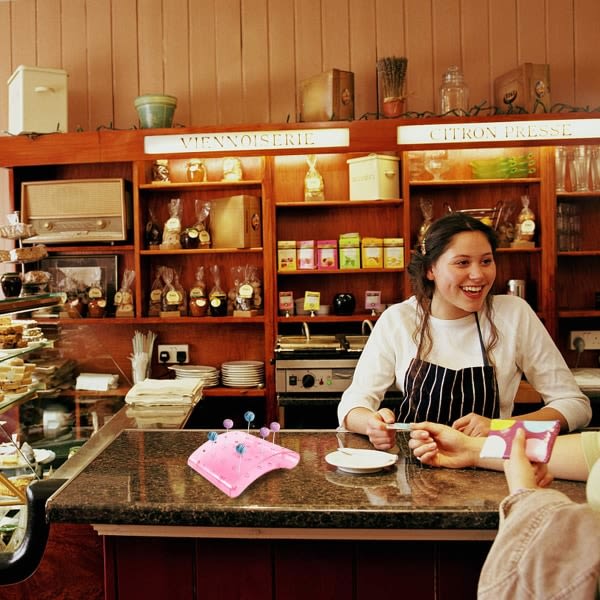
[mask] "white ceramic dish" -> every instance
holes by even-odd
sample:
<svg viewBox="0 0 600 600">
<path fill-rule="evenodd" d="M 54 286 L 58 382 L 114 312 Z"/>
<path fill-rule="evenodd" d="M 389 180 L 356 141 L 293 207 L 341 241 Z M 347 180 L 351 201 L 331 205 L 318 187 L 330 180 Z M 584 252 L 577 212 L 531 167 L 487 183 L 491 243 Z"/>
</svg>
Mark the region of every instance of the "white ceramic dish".
<svg viewBox="0 0 600 600">
<path fill-rule="evenodd" d="M 396 463 L 398 456 L 390 453 L 368 449 L 358 449 L 346 448 L 342 450 L 337 450 L 328 454 L 325 458 L 327 463 L 345 472 L 356 474 L 361 474 L 377 472 Z"/>
</svg>

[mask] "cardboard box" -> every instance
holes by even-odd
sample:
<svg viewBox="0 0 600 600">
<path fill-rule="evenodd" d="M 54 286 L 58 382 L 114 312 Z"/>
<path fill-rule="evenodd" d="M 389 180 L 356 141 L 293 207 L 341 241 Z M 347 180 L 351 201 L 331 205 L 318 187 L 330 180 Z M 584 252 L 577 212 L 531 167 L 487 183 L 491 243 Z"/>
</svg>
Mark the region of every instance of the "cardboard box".
<svg viewBox="0 0 600 600">
<path fill-rule="evenodd" d="M 519 67 L 496 78 L 494 82 L 494 90 L 495 104 L 504 112 L 509 112 L 511 107 L 524 109 L 529 113 L 538 113 L 549 112 L 551 108 L 550 68 L 548 64 L 523 63 Z"/>
<path fill-rule="evenodd" d="M 351 269 L 361 269 L 360 253 L 360 249 L 357 245 L 357 247 L 344 247 L 339 249 L 339 266 L 340 270 Z"/>
<path fill-rule="evenodd" d="M 316 268 L 315 259 L 315 245 L 314 240 L 297 241 L 297 268 L 300 270 L 311 270 Z"/>
<path fill-rule="evenodd" d="M 393 156 L 372 154 L 363 157 L 348 159 L 349 170 L 350 200 L 354 201 L 358 200 L 399 199 L 399 159 Z"/>
<path fill-rule="evenodd" d="M 300 85 L 300 103 L 301 109 L 300 122 L 354 120 L 354 72 L 333 69 L 302 81 Z"/>
<path fill-rule="evenodd" d="M 338 269 L 338 247 L 337 240 L 317 240 L 317 270 L 334 270 Z"/>
<path fill-rule="evenodd" d="M 382 238 L 363 238 L 362 243 L 362 268 L 383 268 L 383 242 Z"/>
<path fill-rule="evenodd" d="M 297 270 L 296 241 L 277 241 L 278 255 L 278 271 L 292 271 Z"/>
<path fill-rule="evenodd" d="M 261 207 L 260 198 L 247 195 L 238 195 L 229 197 L 213 199 L 210 217 L 210 225 L 212 244 L 213 248 L 253 248 L 262 246 Z"/>
<path fill-rule="evenodd" d="M 383 264 L 384 268 L 394 269 L 399 268 L 404 268 L 404 238 L 383 238 Z"/>
<path fill-rule="evenodd" d="M 15 136 L 24 133 L 39 133 L 66 132 L 68 128 L 67 72 L 59 69 L 31 67 L 19 65 L 8 80 L 8 131 Z"/>
</svg>

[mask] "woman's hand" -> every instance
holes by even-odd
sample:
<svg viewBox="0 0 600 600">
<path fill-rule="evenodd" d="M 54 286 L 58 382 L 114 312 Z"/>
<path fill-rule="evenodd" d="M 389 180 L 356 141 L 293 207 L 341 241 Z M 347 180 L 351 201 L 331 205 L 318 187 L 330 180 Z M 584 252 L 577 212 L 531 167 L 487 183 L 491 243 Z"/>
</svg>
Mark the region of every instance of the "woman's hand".
<svg viewBox="0 0 600 600">
<path fill-rule="evenodd" d="M 483 439 L 469 437 L 457 430 L 445 425 L 430 422 L 412 423 L 410 438 L 408 445 L 413 451 L 414 456 L 423 463 L 431 466 L 455 468 L 463 468 L 475 465 L 483 443 Z"/>
<path fill-rule="evenodd" d="M 548 472 L 546 464 L 538 463 L 531 463 L 527 457 L 525 451 L 526 445 L 525 432 L 523 428 L 518 428 L 513 439 L 511 450 L 510 458 L 504 461 L 504 470 L 509 490 L 511 494 L 521 489 L 535 489 L 539 487 L 546 487 L 551 483 L 553 479 L 552 475 Z"/>
<path fill-rule="evenodd" d="M 395 423 L 395 415 L 390 409 L 384 408 L 376 412 L 367 420 L 366 427 L 366 434 L 375 448 L 379 450 L 387 450 L 393 447 L 396 443 L 396 430 L 386 429 L 386 424 Z"/>
<path fill-rule="evenodd" d="M 456 420 L 452 425 L 453 428 L 460 431 L 466 435 L 474 437 L 485 437 L 489 434 L 491 419 L 482 416 L 475 413 L 470 413 Z"/>
</svg>

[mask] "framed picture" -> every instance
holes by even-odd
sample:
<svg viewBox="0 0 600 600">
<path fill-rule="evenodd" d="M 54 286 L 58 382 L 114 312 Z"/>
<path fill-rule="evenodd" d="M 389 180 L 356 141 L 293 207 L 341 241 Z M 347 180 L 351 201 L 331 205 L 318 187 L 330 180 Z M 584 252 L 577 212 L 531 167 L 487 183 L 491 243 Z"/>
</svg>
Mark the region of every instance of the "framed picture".
<svg viewBox="0 0 600 600">
<path fill-rule="evenodd" d="M 106 300 L 111 303 L 118 288 L 118 255 L 70 255 L 64 256 L 49 257 L 41 260 L 40 269 L 51 273 L 51 278 L 49 288 L 49 292 L 62 292 L 73 288 L 81 290 L 88 288 L 93 284 L 99 284 L 104 291 Z"/>
</svg>

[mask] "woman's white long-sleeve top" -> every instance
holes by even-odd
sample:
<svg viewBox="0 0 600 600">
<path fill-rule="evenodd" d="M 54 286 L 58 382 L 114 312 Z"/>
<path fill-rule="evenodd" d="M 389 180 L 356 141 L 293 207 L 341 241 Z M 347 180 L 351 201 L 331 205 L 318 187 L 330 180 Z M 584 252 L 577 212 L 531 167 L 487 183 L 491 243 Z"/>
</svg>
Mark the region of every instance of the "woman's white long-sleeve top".
<svg viewBox="0 0 600 600">
<path fill-rule="evenodd" d="M 499 295 L 493 298 L 493 318 L 499 337 L 490 357 L 495 368 L 500 398 L 500 416 L 506 418 L 512 416 L 515 397 L 523 374 L 540 395 L 545 403 L 561 413 L 568 423 L 570 431 L 584 427 L 589 423 L 592 413 L 589 399 L 582 393 L 565 361 L 546 329 L 529 304 L 519 297 Z M 382 313 L 371 334 L 358 362 L 351 385 L 343 394 L 338 407 L 339 422 L 343 427 L 345 417 L 352 408 L 361 407 L 377 410 L 387 390 L 394 387 L 403 393 L 404 376 L 417 351 L 414 336 L 417 320 L 417 301 L 412 297 L 403 302 L 392 306 Z M 483 365 L 483 357 L 475 319 L 472 314 L 456 320 L 444 320 L 430 317 L 430 329 L 433 343 L 431 352 L 424 359 L 431 363 L 456 370 Z M 490 337 L 490 323 L 482 311 L 479 316 L 484 344 Z"/>
</svg>

